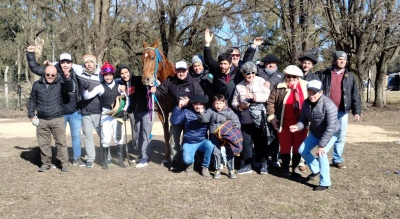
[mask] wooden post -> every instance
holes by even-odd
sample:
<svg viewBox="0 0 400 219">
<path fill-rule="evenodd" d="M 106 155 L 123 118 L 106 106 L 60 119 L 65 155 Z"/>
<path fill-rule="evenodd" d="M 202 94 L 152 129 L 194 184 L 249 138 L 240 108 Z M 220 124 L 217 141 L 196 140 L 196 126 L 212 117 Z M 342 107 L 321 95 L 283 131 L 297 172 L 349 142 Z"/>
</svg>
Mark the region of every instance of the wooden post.
<svg viewBox="0 0 400 219">
<path fill-rule="evenodd" d="M 9 107 L 8 92 L 8 74 L 9 66 L 6 66 L 5 72 L 4 74 L 5 90 L 5 95 L 6 105 L 6 109 L 10 108 Z"/>
<path fill-rule="evenodd" d="M 370 69 L 368 73 L 367 86 L 367 103 L 371 102 L 370 101 L 371 93 L 371 71 Z"/>
</svg>

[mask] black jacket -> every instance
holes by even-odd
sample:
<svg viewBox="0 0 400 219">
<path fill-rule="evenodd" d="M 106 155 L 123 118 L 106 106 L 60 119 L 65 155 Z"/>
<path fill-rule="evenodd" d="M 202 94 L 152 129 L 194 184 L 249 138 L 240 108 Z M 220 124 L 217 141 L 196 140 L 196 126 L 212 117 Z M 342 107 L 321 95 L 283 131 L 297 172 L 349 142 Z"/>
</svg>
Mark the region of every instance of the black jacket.
<svg viewBox="0 0 400 219">
<path fill-rule="evenodd" d="M 343 77 L 341 87 L 342 85 L 342 95 L 340 103 L 339 110 L 347 113 L 351 109 L 353 115 L 361 115 L 361 102 L 360 97 L 358 92 L 358 88 L 353 75 L 346 70 Z M 328 68 L 321 72 L 316 72 L 320 79 L 323 85 L 323 91 L 326 96 L 330 97 L 331 79 L 331 74 L 332 68 Z"/>
<path fill-rule="evenodd" d="M 147 91 L 148 91 L 145 85 L 143 84 L 141 76 L 132 76 L 130 82 L 131 80 L 131 85 L 134 92 L 129 96 L 130 100 L 130 104 L 128 110 L 129 113 L 134 112 L 132 113 L 137 113 L 141 112 L 148 111 L 148 106 L 147 108 L 148 100 L 148 96 Z"/>
<path fill-rule="evenodd" d="M 156 95 L 158 99 L 165 97 L 168 94 L 170 94 L 174 102 L 172 105 L 177 106 L 181 97 L 188 97 L 190 100 L 190 97 L 196 94 L 203 94 L 204 96 L 204 92 L 201 87 L 199 83 L 191 77 L 190 77 L 188 72 L 187 76 L 184 80 L 180 80 L 177 76 L 166 78 L 168 79 L 164 82 L 158 87 L 157 88 Z"/>
<path fill-rule="evenodd" d="M 70 76 L 72 80 L 73 86 L 73 87 L 72 91 L 67 93 L 63 92 L 62 94 L 63 102 L 63 106 L 64 114 L 71 114 L 79 110 L 79 103 L 81 100 L 81 96 L 79 92 L 79 88 L 76 75 L 72 67 L 71 69 Z M 33 52 L 27 52 L 26 54 L 29 67 L 32 72 L 37 75 L 42 76 L 45 74 L 45 66 L 41 66 L 35 61 L 35 57 Z M 61 67 L 59 63 L 58 62 L 55 66 L 60 77 L 61 75 L 62 77 L 63 73 Z"/>
<path fill-rule="evenodd" d="M 304 76 L 300 78 L 304 80 L 305 80 L 309 82 L 309 81 L 316 80 L 320 81 L 320 79 L 318 75 L 316 74 L 318 73 L 314 73 L 310 70 L 307 75 L 304 75 L 304 72 L 303 74 Z"/>
<path fill-rule="evenodd" d="M 193 69 L 191 65 L 189 68 L 189 74 L 193 79 L 199 83 L 201 87 L 209 101 L 210 104 L 212 100 L 214 95 L 216 94 L 216 91 L 213 85 L 213 81 L 214 75 L 208 72 L 205 68 L 201 74 L 196 74 Z"/>
<path fill-rule="evenodd" d="M 35 110 L 37 115 L 41 119 L 50 120 L 56 118 L 63 117 L 64 113 L 63 106 L 62 92 L 67 93 L 73 91 L 73 84 L 70 78 L 67 79 L 57 74 L 57 78 L 50 84 L 46 82 L 43 75 L 39 80 L 34 82 L 30 95 L 28 102 L 27 108 L 28 112 L 28 117 L 31 118 L 35 116 Z"/>
<path fill-rule="evenodd" d="M 265 72 L 265 67 L 262 65 L 257 65 L 257 75 L 261 77 L 265 80 L 269 82 L 270 82 L 270 89 L 273 90 L 276 85 L 285 80 L 285 75 L 281 72 L 278 70 L 277 70 L 272 74 L 270 75 Z"/>
<path fill-rule="evenodd" d="M 228 106 L 232 109 L 232 101 L 234 92 L 237 84 L 239 84 L 243 79 L 243 75 L 239 72 L 238 68 L 237 68 L 232 67 L 230 72 L 229 75 L 230 79 L 227 83 L 226 79 L 226 75 L 223 74 L 219 72 L 217 76 L 214 77 L 214 81 L 213 82 L 216 93 L 219 93 L 223 95 L 228 102 Z"/>
<path fill-rule="evenodd" d="M 219 68 L 219 63 L 215 60 L 212 57 L 211 51 L 210 47 L 204 47 L 204 59 L 205 63 L 208 67 L 208 68 L 211 73 L 216 73 L 220 71 Z M 256 49 L 250 46 L 246 51 L 244 55 L 242 60 L 239 61 L 239 65 L 238 67 L 234 67 L 240 70 L 241 65 L 249 61 L 253 61 L 252 60 L 256 51 Z"/>
</svg>

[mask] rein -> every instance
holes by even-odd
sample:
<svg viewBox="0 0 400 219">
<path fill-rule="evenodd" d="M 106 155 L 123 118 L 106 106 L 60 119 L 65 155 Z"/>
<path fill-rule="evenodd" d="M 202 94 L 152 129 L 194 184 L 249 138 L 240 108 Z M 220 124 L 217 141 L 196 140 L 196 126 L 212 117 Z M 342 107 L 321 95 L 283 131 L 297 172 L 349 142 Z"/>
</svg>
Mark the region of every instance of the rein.
<svg viewBox="0 0 400 219">
<path fill-rule="evenodd" d="M 154 114 L 154 102 L 157 103 L 163 115 L 163 119 L 165 120 L 165 116 L 163 111 L 159 103 L 157 98 L 154 93 L 149 92 L 151 91 L 150 90 L 148 86 L 148 98 L 150 97 L 150 93 L 151 95 L 151 101 L 152 102 L 148 101 L 148 108 L 150 116 L 150 122 L 151 120 L 153 124 L 154 122 L 154 118 L 153 120 Z M 158 49 L 157 48 L 149 47 L 148 47 L 144 49 L 147 50 L 152 50 L 154 51 L 156 55 L 155 60 L 155 69 L 153 74 L 154 80 L 154 86 L 158 86 L 157 79 L 158 66 L 159 62 L 161 62 L 164 69 L 164 61 Z M 150 134 L 150 139 L 152 138 L 152 134 Z M 161 121 L 164 123 L 165 123 L 165 121 Z"/>
</svg>

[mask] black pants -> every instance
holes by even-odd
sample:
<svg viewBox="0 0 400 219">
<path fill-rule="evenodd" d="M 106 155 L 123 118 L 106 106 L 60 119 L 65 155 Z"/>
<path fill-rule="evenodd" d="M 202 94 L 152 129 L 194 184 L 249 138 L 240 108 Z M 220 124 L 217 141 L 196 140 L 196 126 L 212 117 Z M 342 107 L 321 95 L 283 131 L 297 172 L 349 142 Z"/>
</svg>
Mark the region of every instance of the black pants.
<svg viewBox="0 0 400 219">
<path fill-rule="evenodd" d="M 262 133 L 261 129 L 257 128 L 254 124 L 241 124 L 241 129 L 243 137 L 243 149 L 241 153 L 241 156 L 243 160 L 245 165 L 251 164 L 252 163 L 253 151 L 253 142 L 254 144 L 254 151 L 256 158 L 261 160 L 262 158 L 266 158 L 267 154 L 267 143 L 263 142 Z"/>
</svg>

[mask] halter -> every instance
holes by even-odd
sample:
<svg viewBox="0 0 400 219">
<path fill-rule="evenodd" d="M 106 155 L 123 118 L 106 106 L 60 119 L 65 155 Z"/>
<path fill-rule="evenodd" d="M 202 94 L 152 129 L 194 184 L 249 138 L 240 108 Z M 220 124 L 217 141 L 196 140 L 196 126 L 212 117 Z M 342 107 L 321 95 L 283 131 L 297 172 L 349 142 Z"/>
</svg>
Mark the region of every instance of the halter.
<svg viewBox="0 0 400 219">
<path fill-rule="evenodd" d="M 159 103 L 157 98 L 153 92 L 152 94 L 148 88 L 147 96 L 148 98 L 148 112 L 149 110 L 150 122 L 151 120 L 153 124 L 154 122 L 154 118 L 153 120 L 154 114 L 154 102 L 158 104 L 159 108 L 160 108 L 164 119 L 164 113 Z M 152 50 L 154 51 L 156 55 L 155 59 L 156 64 L 155 65 L 155 69 L 153 74 L 154 80 L 154 86 L 158 86 L 157 79 L 158 66 L 159 62 L 161 62 L 164 69 L 164 61 L 158 49 L 157 48 L 149 47 L 148 47 L 144 49 L 146 50 Z M 150 134 L 150 138 L 151 140 L 153 136 L 151 132 Z M 149 100 L 150 98 L 150 94 L 151 96 L 151 103 Z M 162 122 L 165 123 L 165 121 Z"/>
<path fill-rule="evenodd" d="M 164 60 L 163 60 L 161 55 L 158 49 L 156 48 L 151 47 L 147 47 L 147 48 L 144 49 L 147 50 L 152 50 L 156 53 L 156 57 L 154 58 L 156 58 L 155 63 L 156 61 L 155 69 L 153 74 L 155 82 L 154 80 L 154 86 L 158 86 L 157 81 L 158 64 L 160 61 L 162 64 L 164 69 Z"/>
</svg>

